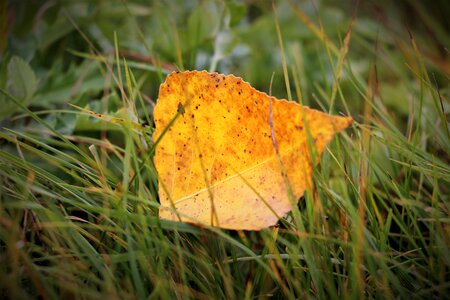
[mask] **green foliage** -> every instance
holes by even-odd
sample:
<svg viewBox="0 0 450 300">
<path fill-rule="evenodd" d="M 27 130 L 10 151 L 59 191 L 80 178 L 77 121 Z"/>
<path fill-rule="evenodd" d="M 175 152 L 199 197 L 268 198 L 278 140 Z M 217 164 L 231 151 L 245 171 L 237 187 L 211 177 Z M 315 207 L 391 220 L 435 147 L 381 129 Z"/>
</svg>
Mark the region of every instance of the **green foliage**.
<svg viewBox="0 0 450 300">
<path fill-rule="evenodd" d="M 37 86 L 37 79 L 34 72 L 24 60 L 17 56 L 12 56 L 11 58 L 6 60 L 0 71 L 0 87 L 5 90 L 11 95 L 19 99 L 22 104 L 28 105 L 32 98 Z M 12 114 L 17 108 L 17 106 L 4 96 L 0 98 L 0 106 L 3 108 L 0 112 L 0 120 Z"/>
<path fill-rule="evenodd" d="M 356 8 L 348 3 L 276 1 L 276 15 L 270 1 L 155 1 L 111 1 L 10 1 L 6 11 L 0 6 L 0 19 L 8 15 L 7 39 L 0 38 L 0 245 L 0 297 L 5 298 L 164 298 L 247 299 L 264 297 L 341 299 L 350 298 L 446 298 L 450 292 L 449 228 L 450 136 L 448 126 L 450 85 L 449 81 L 448 34 L 449 25 L 444 10 L 446 1 L 436 1 L 425 7 L 417 1 L 372 3 L 364 1 Z M 331 144 L 314 173 L 314 186 L 278 227 L 256 232 L 234 232 L 158 220 L 157 175 L 153 165 L 152 108 L 165 75 L 175 69 L 204 69 L 239 75 L 259 89 L 280 97 L 287 97 L 285 75 L 289 80 L 292 97 L 322 110 L 353 115 L 356 125 Z M 69 105 L 70 104 L 105 114 L 98 119 Z M 284 74 L 279 38 L 283 46 L 286 62 Z M 269 82 L 275 71 L 272 88 Z"/>
</svg>

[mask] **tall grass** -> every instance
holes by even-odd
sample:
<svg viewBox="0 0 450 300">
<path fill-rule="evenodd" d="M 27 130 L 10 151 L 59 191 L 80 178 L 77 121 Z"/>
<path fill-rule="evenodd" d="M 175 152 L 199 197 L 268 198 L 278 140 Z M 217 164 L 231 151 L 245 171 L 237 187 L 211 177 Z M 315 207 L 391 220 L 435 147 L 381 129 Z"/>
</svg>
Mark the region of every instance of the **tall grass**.
<svg viewBox="0 0 450 300">
<path fill-rule="evenodd" d="M 330 69 L 333 79 L 319 85 L 305 86 L 301 64 L 307 59 L 300 50 L 291 56 L 284 52 L 295 48 L 281 47 L 286 85 L 295 87 L 298 96 L 333 112 L 343 111 L 356 119 L 354 126 L 331 143 L 314 172 L 314 185 L 299 202 L 297 213 L 286 216 L 284 221 L 295 226 L 281 225 L 258 232 L 230 231 L 159 220 L 158 211 L 157 175 L 151 159 L 156 145 L 151 139 L 151 106 L 146 104 L 141 88 L 144 81 L 135 76 L 135 65 L 117 56 L 115 62 L 95 53 L 84 53 L 84 59 L 95 60 L 112 82 L 122 105 L 118 115 L 122 122 L 88 119 L 81 110 L 68 111 L 93 126 L 100 124 L 100 134 L 90 135 L 82 130 L 69 134 L 61 133 L 41 115 L 23 107 L 21 118 L 32 120 L 33 127 L 5 128 L 1 131 L 0 168 L 0 296 L 11 299 L 30 298 L 56 299 L 68 297 L 92 299 L 195 298 L 201 299 L 304 298 L 340 299 L 345 298 L 447 298 L 450 292 L 449 213 L 449 196 L 450 168 L 449 163 L 450 135 L 448 131 L 448 74 L 441 72 L 447 91 L 438 87 L 424 57 L 413 39 L 397 41 L 400 50 L 392 49 L 391 41 L 377 40 L 377 47 L 368 44 L 361 29 L 351 21 L 342 39 L 333 42 L 320 22 L 317 26 L 293 3 L 298 24 L 312 29 L 324 77 Z M 356 59 L 350 56 L 353 47 L 369 52 L 364 62 L 370 64 L 369 73 L 359 72 Z M 169 26 L 175 44 L 177 66 L 184 66 L 177 28 Z M 286 42 L 277 19 L 274 14 L 280 46 Z M 396 103 L 403 106 L 404 115 L 396 115 Z M 150 124 L 145 127 L 135 126 L 140 118 Z M 21 104 L 2 90 L 9 100 Z M 395 85 L 383 76 L 397 79 Z M 266 71 L 270 80 L 271 70 Z"/>
</svg>

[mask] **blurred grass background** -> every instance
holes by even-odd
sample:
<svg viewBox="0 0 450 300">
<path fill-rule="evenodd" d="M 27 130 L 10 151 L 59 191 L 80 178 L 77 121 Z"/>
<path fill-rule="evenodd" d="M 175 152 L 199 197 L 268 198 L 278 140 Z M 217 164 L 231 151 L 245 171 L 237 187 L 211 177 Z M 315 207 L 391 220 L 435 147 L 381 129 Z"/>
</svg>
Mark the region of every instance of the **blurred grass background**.
<svg viewBox="0 0 450 300">
<path fill-rule="evenodd" d="M 449 153 L 450 36 L 449 5 L 446 1 L 274 1 L 154 1 L 2 1 L 0 10 L 0 297 L 13 299 L 30 298 L 55 299 L 67 297 L 84 299 L 187 298 L 211 299 L 228 298 L 314 298 L 331 299 L 354 298 L 448 298 L 450 294 Z M 355 125 L 331 144 L 314 173 L 315 185 L 286 219 L 293 227 L 270 228 L 259 232 L 236 232 L 158 221 L 157 175 L 152 164 L 151 117 L 160 84 L 171 71 L 193 69 L 215 71 L 240 76 L 260 90 L 268 93 L 273 72 L 272 96 L 291 99 L 325 111 L 350 115 L 356 120 Z M 115 117 L 150 125 L 144 130 L 110 121 Z M 71 107 L 70 103 L 106 115 L 101 121 Z"/>
</svg>

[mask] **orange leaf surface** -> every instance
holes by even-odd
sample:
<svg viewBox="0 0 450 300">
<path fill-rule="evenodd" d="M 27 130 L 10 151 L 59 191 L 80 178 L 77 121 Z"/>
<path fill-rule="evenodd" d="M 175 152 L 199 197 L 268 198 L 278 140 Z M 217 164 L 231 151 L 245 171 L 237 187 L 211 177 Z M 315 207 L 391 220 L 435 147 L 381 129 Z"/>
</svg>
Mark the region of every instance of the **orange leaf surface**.
<svg viewBox="0 0 450 300">
<path fill-rule="evenodd" d="M 335 134 L 352 124 L 352 118 L 332 116 L 286 100 L 279 100 L 255 89 L 238 77 L 202 71 L 187 71 L 170 74 L 160 88 L 158 101 L 154 110 L 155 130 L 153 137 L 155 142 L 161 138 L 157 145 L 154 162 L 159 175 L 160 218 L 164 219 L 238 230 L 259 230 L 275 224 L 279 218 L 291 210 L 293 204 L 290 199 L 297 201 L 311 184 L 312 165 L 307 136 L 308 131 L 318 157 Z M 291 190 L 293 197 L 289 197 L 288 186 Z"/>
</svg>

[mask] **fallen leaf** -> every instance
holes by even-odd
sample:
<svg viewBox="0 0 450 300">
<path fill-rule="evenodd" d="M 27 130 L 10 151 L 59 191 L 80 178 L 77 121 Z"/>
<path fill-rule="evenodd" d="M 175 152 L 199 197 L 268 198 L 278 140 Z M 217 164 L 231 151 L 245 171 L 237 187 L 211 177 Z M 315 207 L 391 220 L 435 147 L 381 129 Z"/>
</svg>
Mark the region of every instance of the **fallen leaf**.
<svg viewBox="0 0 450 300">
<path fill-rule="evenodd" d="M 309 149 L 314 148 L 317 162 L 320 154 L 335 134 L 352 124 L 352 118 L 332 116 L 286 100 L 279 100 L 255 89 L 238 77 L 202 71 L 173 72 L 160 87 L 159 96 L 154 110 L 155 130 L 153 137 L 157 144 L 154 162 L 159 175 L 160 218 L 170 220 L 237 230 L 259 230 L 275 224 L 279 218 L 289 212 L 307 188 L 311 186 L 312 174 L 312 161 Z M 308 147 L 308 131 L 310 136 L 312 147 Z M 292 192 L 290 197 L 288 186 Z"/>
</svg>

